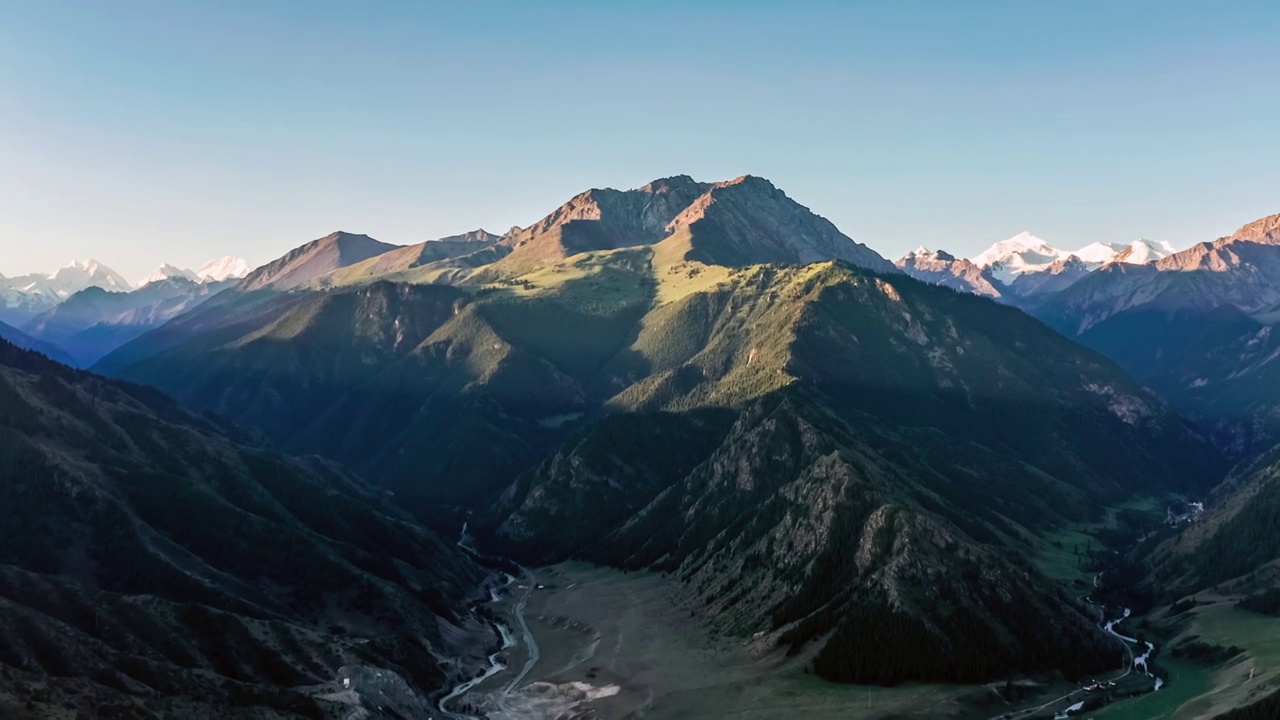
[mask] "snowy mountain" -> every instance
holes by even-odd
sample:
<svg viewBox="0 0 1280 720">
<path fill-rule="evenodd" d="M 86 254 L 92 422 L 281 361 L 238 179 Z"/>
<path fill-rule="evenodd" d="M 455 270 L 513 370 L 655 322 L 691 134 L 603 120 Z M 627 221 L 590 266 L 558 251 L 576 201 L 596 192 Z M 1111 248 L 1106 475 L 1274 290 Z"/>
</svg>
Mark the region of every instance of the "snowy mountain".
<svg viewBox="0 0 1280 720">
<path fill-rule="evenodd" d="M 152 283 L 175 278 L 184 278 L 189 280 L 196 281 L 197 279 L 196 273 L 190 270 L 177 267 L 166 262 L 146 278 L 138 283 L 138 287 L 142 287 Z"/>
<path fill-rule="evenodd" d="M 219 282 L 231 279 L 239 279 L 248 275 L 252 268 L 244 258 L 232 256 L 222 256 L 207 261 L 196 270 L 185 269 L 166 263 L 137 285 L 141 287 L 151 283 L 174 278 L 184 278 L 198 283 Z"/>
<path fill-rule="evenodd" d="M 1162 241 L 1158 242 L 1144 239 L 1140 239 L 1121 249 L 1110 262 L 1121 262 L 1129 264 L 1144 264 L 1168 257 L 1178 252 L 1170 243 Z"/>
<path fill-rule="evenodd" d="M 1078 258 L 1087 265 L 1099 267 L 1111 261 L 1121 252 L 1129 248 L 1129 246 L 1121 243 L 1109 243 L 1095 242 L 1081 248 L 1073 253 Z"/>
<path fill-rule="evenodd" d="M 999 242 L 971 259 L 974 264 L 988 270 L 992 276 L 1006 285 L 1012 282 L 1014 278 L 1025 273 L 1043 271 L 1055 262 L 1065 259 L 1072 254 L 1056 248 L 1032 233 L 1025 231 L 1006 240 Z"/>
<path fill-rule="evenodd" d="M 1073 253 L 1087 265 L 1101 266 L 1111 262 L 1121 262 L 1131 264 L 1146 264 L 1173 254 L 1177 251 L 1170 243 L 1140 239 L 1128 244 L 1095 242 L 1078 250 Z"/>
<path fill-rule="evenodd" d="M 131 284 L 120 274 L 94 260 L 74 262 L 50 274 L 35 273 L 9 278 L 0 278 L 0 321 L 20 325 L 36 315 L 55 306 L 73 294 L 90 287 L 97 287 L 110 291 L 124 292 L 132 289 Z"/>
<path fill-rule="evenodd" d="M 245 259 L 232 256 L 225 256 L 212 259 L 205 263 L 194 273 L 195 279 L 204 282 L 216 282 L 231 279 L 239 279 L 248 275 L 253 269 Z"/>
<path fill-rule="evenodd" d="M 1024 232 L 998 243 L 971 259 L 975 265 L 988 270 L 993 277 L 1007 285 L 1020 275 L 1049 271 L 1056 264 L 1075 257 L 1090 271 L 1112 262 L 1143 264 L 1164 258 L 1177 251 L 1169 243 L 1140 239 L 1128 244 L 1095 242 L 1072 252 L 1058 249 L 1032 233 Z"/>
</svg>

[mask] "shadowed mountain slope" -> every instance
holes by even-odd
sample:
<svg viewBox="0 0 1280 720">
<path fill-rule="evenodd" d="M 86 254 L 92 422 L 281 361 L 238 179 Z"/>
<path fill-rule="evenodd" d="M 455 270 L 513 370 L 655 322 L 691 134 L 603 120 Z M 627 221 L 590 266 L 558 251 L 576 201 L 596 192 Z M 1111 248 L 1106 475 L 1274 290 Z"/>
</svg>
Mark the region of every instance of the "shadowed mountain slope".
<svg viewBox="0 0 1280 720">
<path fill-rule="evenodd" d="M 0 341 L 0 490 L 8 500 L 0 506 L 0 672 L 3 684 L 41 706 L 166 717 L 206 717 L 254 707 L 259 717 L 326 716 L 381 705 L 403 712 L 430 708 L 429 699 L 457 671 L 436 659 L 438 655 L 466 656 L 460 624 L 483 645 L 488 632 L 462 617 L 464 599 L 482 576 L 478 569 L 435 535 L 392 511 L 371 490 L 335 466 L 316 459 L 299 460 L 246 445 L 219 425 L 191 414 L 152 390 L 85 375 Z M 396 701 L 378 700 L 382 688 L 363 686 L 340 698 L 341 677 L 376 670 L 404 685 Z"/>
<path fill-rule="evenodd" d="M 322 453 L 352 466 L 424 517 L 458 504 L 478 511 L 474 525 L 491 545 L 532 561 L 572 557 L 677 573 L 688 602 L 713 609 L 721 629 L 792 649 L 818 645 L 817 672 L 843 681 L 977 680 L 1060 667 L 1073 674 L 1092 672 L 1113 662 L 1091 621 L 1025 560 L 1043 533 L 1142 492 L 1207 489 L 1223 474 L 1222 462 L 1199 435 L 1115 365 L 1015 309 L 878 269 L 884 260 L 825 257 L 860 247 L 762 180 L 747 177 L 707 187 L 679 177 L 637 191 L 588 193 L 546 219 L 504 258 L 453 278 L 458 285 L 382 281 L 222 297 L 117 351 L 98 369 L 162 388 L 195 407 L 217 412 L 272 437 L 290 451 Z M 863 642 L 890 643 L 881 630 L 905 639 L 879 671 Z M 955 602 L 930 602 L 939 587 Z"/>
<path fill-rule="evenodd" d="M 1091 274 L 1059 294 L 1046 295 L 1029 305 L 1029 310 L 1065 334 L 1115 359 L 1138 379 L 1150 385 L 1181 410 L 1212 429 L 1219 444 L 1237 457 L 1266 449 L 1280 434 L 1280 395 L 1276 365 L 1279 349 L 1272 338 L 1272 326 L 1280 316 L 1280 214 L 1247 224 L 1234 233 L 1141 266 L 1113 263 Z"/>
</svg>

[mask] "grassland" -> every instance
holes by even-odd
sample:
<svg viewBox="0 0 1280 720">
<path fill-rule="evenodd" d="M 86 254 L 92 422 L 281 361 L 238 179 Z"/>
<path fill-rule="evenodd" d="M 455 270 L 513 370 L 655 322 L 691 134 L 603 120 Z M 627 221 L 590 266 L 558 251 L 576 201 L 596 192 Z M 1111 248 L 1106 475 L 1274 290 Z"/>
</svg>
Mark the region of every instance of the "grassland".
<svg viewBox="0 0 1280 720">
<path fill-rule="evenodd" d="M 712 717 L 760 720 L 783 717 L 826 718 L 875 718 L 909 714 L 914 718 L 954 718 L 966 697 L 987 693 L 982 687 L 941 685 L 906 685 L 890 688 L 842 685 L 826 682 L 804 672 L 805 657 L 785 658 L 779 650 L 746 640 L 707 636 L 693 610 L 682 605 L 676 584 L 659 574 L 623 572 L 576 563 L 566 563 L 538 570 L 539 581 L 548 586 L 534 593 L 529 603 L 529 622 L 544 657 L 528 679 L 548 683 L 584 682 L 597 686 L 616 684 L 622 689 L 617 695 L 592 702 L 591 708 L 601 720 L 628 717 L 665 718 Z"/>
<path fill-rule="evenodd" d="M 1169 672 L 1167 686 L 1162 690 L 1131 699 L 1118 702 L 1088 714 L 1093 720 L 1151 720 L 1174 717 L 1177 711 L 1191 700 L 1206 694 L 1212 686 L 1210 669 L 1189 662 L 1165 658 L 1159 664 Z"/>
<path fill-rule="evenodd" d="M 1116 528 L 1118 512 L 1126 510 L 1162 516 L 1168 498 L 1153 496 L 1137 498 L 1106 509 L 1099 521 L 1082 523 L 1042 533 L 1036 548 L 1035 561 L 1038 568 L 1050 579 L 1069 584 L 1091 580 L 1094 573 L 1088 569 L 1087 554 L 1089 550 L 1097 551 L 1103 547 L 1096 535 L 1101 530 Z"/>
<path fill-rule="evenodd" d="M 1068 528 L 1045 533 L 1037 547 L 1035 560 L 1038 568 L 1049 578 L 1056 581 L 1070 584 L 1078 580 L 1086 580 L 1093 574 L 1087 570 L 1083 561 L 1088 548 L 1096 548 L 1099 542 L 1088 534 L 1077 528 Z"/>
<path fill-rule="evenodd" d="M 1201 641 L 1226 647 L 1234 645 L 1244 649 L 1244 654 L 1221 667 L 1201 670 L 1205 677 L 1201 692 L 1189 698 L 1172 713 L 1167 715 L 1153 715 L 1148 717 L 1169 717 L 1182 720 L 1215 716 L 1230 709 L 1248 704 L 1275 690 L 1280 684 L 1280 620 L 1239 609 L 1231 599 L 1202 594 L 1198 600 L 1213 603 L 1190 610 L 1191 622 L 1174 643 L 1195 636 Z"/>
</svg>

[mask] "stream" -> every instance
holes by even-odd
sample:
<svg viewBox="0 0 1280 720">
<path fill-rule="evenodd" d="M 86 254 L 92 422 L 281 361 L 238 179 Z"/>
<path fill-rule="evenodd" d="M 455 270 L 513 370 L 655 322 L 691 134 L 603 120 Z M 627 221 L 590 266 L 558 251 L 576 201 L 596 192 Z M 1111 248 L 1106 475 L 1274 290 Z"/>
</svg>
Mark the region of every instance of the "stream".
<svg viewBox="0 0 1280 720">
<path fill-rule="evenodd" d="M 501 648 L 488 656 L 488 665 L 480 675 L 458 684 L 437 703 L 437 708 L 447 716 L 469 720 L 480 720 L 474 716 L 458 713 L 448 709 L 447 704 L 464 695 L 486 680 L 508 669 L 501 657 L 511 648 L 517 646 L 517 640 L 511 629 L 501 622 L 494 622 L 494 626 L 501 638 Z M 518 566 L 525 579 L 524 594 L 513 606 L 512 611 L 519 628 L 527 655 L 522 670 L 501 691 L 501 695 L 506 696 L 516 689 L 531 671 L 540 658 L 539 649 L 525 618 L 525 612 L 529 597 L 536 585 L 536 577 L 532 571 L 522 566 Z M 468 522 L 464 522 L 457 546 L 481 564 L 488 566 L 503 565 L 502 561 L 482 554 L 469 544 Z M 498 587 L 490 587 L 490 597 L 484 604 L 494 604 L 502 600 Z M 516 577 L 506 572 L 501 572 L 505 579 L 501 589 L 508 588 L 516 584 Z"/>
<path fill-rule="evenodd" d="M 1142 673 L 1154 680 L 1154 691 L 1159 691 L 1165 683 L 1163 679 L 1151 673 L 1148 666 L 1149 659 L 1156 647 L 1151 641 L 1144 641 L 1145 648 L 1141 655 L 1133 655 L 1132 664 L 1125 674 L 1127 675 L 1135 669 L 1140 668 Z M 1121 634 L 1115 630 L 1115 626 L 1131 616 L 1130 608 L 1122 608 L 1123 614 L 1118 618 L 1105 622 L 1104 629 L 1107 633 L 1128 644 L 1139 645 L 1138 639 Z"/>
</svg>

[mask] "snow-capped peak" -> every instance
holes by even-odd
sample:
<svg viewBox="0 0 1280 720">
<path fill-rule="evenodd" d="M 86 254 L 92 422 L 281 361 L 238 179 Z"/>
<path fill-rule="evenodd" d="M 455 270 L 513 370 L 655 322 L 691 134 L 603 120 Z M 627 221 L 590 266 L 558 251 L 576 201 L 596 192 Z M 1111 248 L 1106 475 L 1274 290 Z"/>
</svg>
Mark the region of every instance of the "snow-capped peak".
<svg viewBox="0 0 1280 720">
<path fill-rule="evenodd" d="M 196 280 L 196 274 L 192 271 L 166 263 L 163 264 L 149 276 L 138 283 L 138 288 L 154 282 L 158 282 L 173 278 L 182 278 L 194 281 Z"/>
<path fill-rule="evenodd" d="M 1163 258 L 1176 252 L 1175 248 L 1167 242 L 1159 242 L 1140 239 L 1128 244 L 1095 242 L 1079 250 L 1074 253 L 1089 265 L 1098 266 L 1113 262 L 1120 262 L 1130 264 L 1145 264 Z"/>
<path fill-rule="evenodd" d="M 1139 239 L 1120 250 L 1112 260 L 1114 262 L 1121 262 L 1133 264 L 1143 264 L 1150 263 L 1176 253 L 1177 251 L 1171 244 L 1165 241 L 1153 241 L 1145 239 Z"/>
<path fill-rule="evenodd" d="M 983 268 L 989 268 L 995 277 L 1006 284 L 1012 281 L 1016 276 L 1029 272 L 1037 272 L 1045 269 L 1056 261 L 1066 259 L 1071 253 L 1057 249 L 1041 238 L 1029 232 L 1025 231 L 1006 240 L 997 243 L 979 255 L 972 258 L 972 262 Z"/>
<path fill-rule="evenodd" d="M 61 297 L 65 297 L 88 287 L 95 286 L 111 291 L 127 291 L 133 288 L 123 276 L 95 260 L 75 260 L 47 277 L 47 283 L 40 283 Z"/>
<path fill-rule="evenodd" d="M 1094 242 L 1079 249 L 1074 254 L 1087 264 L 1101 265 L 1111 261 L 1118 253 L 1124 250 L 1127 246 L 1119 243 L 1110 243 Z"/>
<path fill-rule="evenodd" d="M 251 272 L 252 268 L 244 258 L 229 256 L 225 256 L 212 259 L 202 265 L 195 273 L 195 277 L 202 282 L 216 282 L 231 279 L 237 279 L 245 277 Z"/>
</svg>

